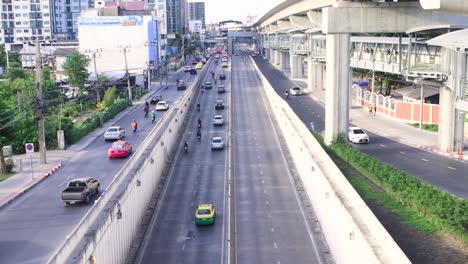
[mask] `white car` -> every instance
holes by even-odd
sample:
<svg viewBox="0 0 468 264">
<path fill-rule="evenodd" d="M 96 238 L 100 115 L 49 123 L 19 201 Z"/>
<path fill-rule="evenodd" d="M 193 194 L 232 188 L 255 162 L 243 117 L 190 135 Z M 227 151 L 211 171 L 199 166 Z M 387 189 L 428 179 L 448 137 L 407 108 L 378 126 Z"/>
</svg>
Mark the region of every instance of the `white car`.
<svg viewBox="0 0 468 264">
<path fill-rule="evenodd" d="M 219 115 L 215 115 L 213 119 L 213 125 L 216 126 L 223 126 L 224 124 L 224 120 L 223 116 Z"/>
<path fill-rule="evenodd" d="M 158 111 L 165 111 L 169 109 L 169 106 L 166 101 L 159 101 L 156 105 L 155 110 Z"/>
<path fill-rule="evenodd" d="M 104 137 L 105 141 L 112 140 L 119 140 L 125 137 L 125 129 L 119 126 L 113 126 L 108 128 L 107 129 L 104 134 Z"/>
<path fill-rule="evenodd" d="M 222 60 L 222 62 L 227 62 L 228 61 L 227 57 L 223 57 Z"/>
<path fill-rule="evenodd" d="M 222 150 L 224 147 L 224 143 L 222 138 L 220 137 L 213 137 L 211 143 L 211 149 L 214 150 Z"/>
<path fill-rule="evenodd" d="M 349 127 L 348 132 L 348 140 L 352 142 L 353 143 L 369 143 L 369 137 L 364 130 L 358 127 Z"/>
<path fill-rule="evenodd" d="M 189 66 L 184 66 L 184 72 L 190 72 L 192 68 Z"/>
<path fill-rule="evenodd" d="M 303 93 L 302 89 L 299 87 L 293 86 L 295 87 L 290 88 L 289 91 L 290 94 L 293 95 L 297 96 L 298 95 L 302 95 Z"/>
</svg>

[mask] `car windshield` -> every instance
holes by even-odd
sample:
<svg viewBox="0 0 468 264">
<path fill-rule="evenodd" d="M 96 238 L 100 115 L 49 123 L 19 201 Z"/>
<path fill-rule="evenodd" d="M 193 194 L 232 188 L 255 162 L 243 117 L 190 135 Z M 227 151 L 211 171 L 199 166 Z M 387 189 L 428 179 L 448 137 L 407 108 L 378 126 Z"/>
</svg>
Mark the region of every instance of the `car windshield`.
<svg viewBox="0 0 468 264">
<path fill-rule="evenodd" d="M 198 212 L 199 215 L 207 215 L 211 214 L 210 210 L 208 209 L 199 209 Z"/>
<path fill-rule="evenodd" d="M 294 87 L 291 89 L 296 90 L 300 90 L 300 88 L 298 87 Z"/>
<path fill-rule="evenodd" d="M 119 143 L 117 144 L 113 144 L 112 147 L 114 149 L 124 149 L 124 144 Z"/>
<path fill-rule="evenodd" d="M 222 143 L 222 140 L 220 139 L 213 139 L 213 143 Z"/>
<path fill-rule="evenodd" d="M 221 117 L 216 117 L 213 119 L 217 120 L 221 120 L 223 118 Z"/>
<path fill-rule="evenodd" d="M 109 128 L 108 127 L 107 132 L 116 132 L 119 130 L 116 128 Z"/>
<path fill-rule="evenodd" d="M 158 105 L 161 106 L 165 106 L 165 103 L 163 102 L 159 102 Z"/>
<path fill-rule="evenodd" d="M 355 134 L 365 134 L 365 132 L 363 130 L 359 129 L 354 129 L 353 132 Z"/>
</svg>

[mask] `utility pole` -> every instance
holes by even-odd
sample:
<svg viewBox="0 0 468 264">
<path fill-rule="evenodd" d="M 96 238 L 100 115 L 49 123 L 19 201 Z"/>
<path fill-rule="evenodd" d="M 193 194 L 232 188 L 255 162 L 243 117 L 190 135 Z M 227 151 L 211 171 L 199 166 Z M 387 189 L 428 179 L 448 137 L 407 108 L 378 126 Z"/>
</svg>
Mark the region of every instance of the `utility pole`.
<svg viewBox="0 0 468 264">
<path fill-rule="evenodd" d="M 126 57 L 128 46 L 127 46 L 123 47 L 123 48 L 125 63 L 125 68 L 127 80 L 128 95 L 129 99 L 128 103 L 131 107 L 132 103 L 132 92 L 129 75 L 127 60 L 127 55 Z"/>
<path fill-rule="evenodd" d="M 44 103 L 43 100 L 43 96 L 41 76 L 42 64 L 41 60 L 40 45 L 38 37 L 36 35 L 35 47 L 35 51 L 36 59 L 35 63 L 36 77 L 36 85 L 37 91 L 36 98 L 37 96 L 36 116 L 38 124 L 38 136 L 39 146 L 40 164 L 46 164 L 46 152 L 45 145 L 46 147 L 45 136 L 45 127 L 44 122 L 43 111 L 42 113 Z"/>
<path fill-rule="evenodd" d="M 148 88 L 148 92 L 152 91 L 151 90 L 151 78 L 150 73 L 151 75 L 150 71 L 151 73 L 151 66 L 149 62 L 148 63 L 147 78 Z"/>
<path fill-rule="evenodd" d="M 97 104 L 101 103 L 101 101 L 99 89 L 100 84 L 98 80 L 97 66 L 96 63 L 96 52 L 93 52 L 92 54 L 94 67 L 95 79 L 96 77 L 95 88 Z M 103 127 L 103 121 L 102 112 L 99 108 L 98 110 L 100 125 L 100 127 Z"/>
</svg>

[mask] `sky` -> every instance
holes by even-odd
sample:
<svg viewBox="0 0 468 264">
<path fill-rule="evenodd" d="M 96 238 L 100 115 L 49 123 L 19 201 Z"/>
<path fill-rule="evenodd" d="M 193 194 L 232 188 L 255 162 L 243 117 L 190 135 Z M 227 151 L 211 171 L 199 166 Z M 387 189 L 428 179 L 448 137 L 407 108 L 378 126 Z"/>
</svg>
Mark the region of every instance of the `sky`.
<svg viewBox="0 0 468 264">
<path fill-rule="evenodd" d="M 229 20 L 236 20 L 244 22 L 248 15 L 256 16 L 262 13 L 262 14 L 268 9 L 276 5 L 284 0 L 205 0 L 205 19 L 206 23 L 215 23 L 220 21 Z"/>
</svg>

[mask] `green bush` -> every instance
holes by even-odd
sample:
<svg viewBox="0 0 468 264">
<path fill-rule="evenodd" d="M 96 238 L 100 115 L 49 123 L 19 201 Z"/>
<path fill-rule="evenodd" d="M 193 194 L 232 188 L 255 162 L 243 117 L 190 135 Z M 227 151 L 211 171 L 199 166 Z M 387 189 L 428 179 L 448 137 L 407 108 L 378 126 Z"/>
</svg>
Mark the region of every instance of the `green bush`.
<svg viewBox="0 0 468 264">
<path fill-rule="evenodd" d="M 90 133 L 99 126 L 99 113 L 95 111 L 88 119 L 81 123 L 74 125 L 73 129 L 66 134 L 67 142 L 71 144 L 78 142 L 82 138 Z M 127 108 L 128 103 L 127 99 L 117 99 L 110 107 L 106 107 L 102 113 L 104 122 L 112 118 L 123 110 Z"/>
<path fill-rule="evenodd" d="M 409 175 L 369 156 L 353 148 L 349 144 L 343 143 L 334 143 L 329 147 L 329 151 L 346 161 L 360 173 L 369 179 L 375 184 L 387 192 L 392 197 L 419 215 L 423 216 L 436 226 L 440 230 L 451 234 L 467 243 L 468 239 L 467 228 L 468 230 L 468 201 L 453 196 L 447 192 L 432 186 L 415 177 Z"/>
<path fill-rule="evenodd" d="M 113 86 L 109 88 L 105 91 L 105 92 L 103 100 L 103 104 L 105 107 L 109 107 L 114 103 L 116 95 L 116 88 L 117 87 Z"/>
</svg>

